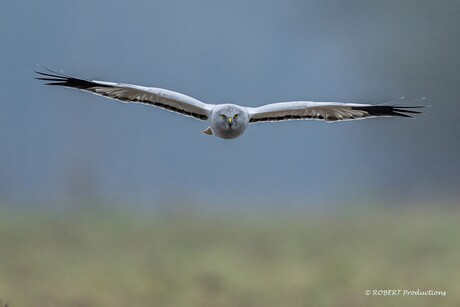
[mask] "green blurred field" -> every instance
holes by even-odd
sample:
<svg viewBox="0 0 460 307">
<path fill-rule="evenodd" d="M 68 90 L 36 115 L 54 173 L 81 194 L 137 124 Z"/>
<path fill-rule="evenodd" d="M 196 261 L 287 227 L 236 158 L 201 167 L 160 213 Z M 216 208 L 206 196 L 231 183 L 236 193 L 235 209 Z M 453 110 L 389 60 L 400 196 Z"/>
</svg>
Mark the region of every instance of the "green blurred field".
<svg viewBox="0 0 460 307">
<path fill-rule="evenodd" d="M 342 215 L 310 215 L 306 214 L 250 216 L 238 215 L 203 216 L 197 214 L 141 215 L 107 212 L 46 216 L 17 214 L 2 212 L 0 219 L 0 296 L 10 307 L 23 306 L 31 307 L 154 306 L 186 307 L 191 306 L 256 306 L 260 307 L 283 306 L 460 306 L 460 227 L 458 211 L 427 211 L 414 209 L 401 212 L 372 212 Z M 365 289 L 445 290 L 448 296 L 416 296 L 404 297 L 364 296 Z"/>
</svg>

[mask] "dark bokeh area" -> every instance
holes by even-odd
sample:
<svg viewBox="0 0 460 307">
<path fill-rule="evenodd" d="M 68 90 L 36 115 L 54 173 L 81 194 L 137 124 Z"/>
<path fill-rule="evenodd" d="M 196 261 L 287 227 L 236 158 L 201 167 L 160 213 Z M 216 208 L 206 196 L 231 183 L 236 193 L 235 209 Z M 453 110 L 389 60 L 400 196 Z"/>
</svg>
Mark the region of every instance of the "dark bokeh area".
<svg viewBox="0 0 460 307">
<path fill-rule="evenodd" d="M 460 111 L 460 1 L 448 0 L 366 1 L 362 0 L 166 1 L 59 1 L 3 0 L 0 9 L 0 305 L 40 307 L 197 306 L 201 307 L 342 306 L 459 306 L 460 210 L 460 125 L 456 119 Z M 426 105 L 417 119 L 385 118 L 331 124 L 313 121 L 302 121 L 251 125 L 243 137 L 228 141 L 201 134 L 208 124 L 151 107 L 124 104 L 74 90 L 45 86 L 33 77 L 38 64 L 85 78 L 160 87 L 178 91 L 209 103 L 231 103 L 254 106 L 275 102 L 299 100 Z M 383 289 L 445 291 L 446 296 L 366 296 L 364 291 Z"/>
<path fill-rule="evenodd" d="M 117 201 L 148 207 L 173 199 L 226 207 L 240 204 L 242 200 L 259 203 L 315 205 L 360 202 L 403 203 L 424 200 L 450 202 L 457 200 L 460 180 L 460 128 L 455 117 L 460 111 L 459 96 L 460 4 L 456 1 L 237 1 L 221 3 L 210 1 L 102 1 L 95 3 L 52 1 L 45 4 L 33 1 L 5 2 L 1 4 L 1 67 L 0 136 L 2 143 L 0 154 L 0 197 L 6 202 L 49 206 L 71 200 L 91 199 L 103 203 Z M 82 77 L 162 87 L 182 92 L 209 103 L 229 102 L 251 106 L 280 101 L 304 100 L 383 103 L 405 97 L 404 104 L 425 96 L 424 104 L 433 106 L 415 120 L 387 119 L 339 123 L 297 122 L 252 125 L 242 138 L 230 142 L 202 135 L 207 124 L 141 105 L 126 105 L 68 89 L 46 87 L 32 77 L 37 63 Z"/>
</svg>

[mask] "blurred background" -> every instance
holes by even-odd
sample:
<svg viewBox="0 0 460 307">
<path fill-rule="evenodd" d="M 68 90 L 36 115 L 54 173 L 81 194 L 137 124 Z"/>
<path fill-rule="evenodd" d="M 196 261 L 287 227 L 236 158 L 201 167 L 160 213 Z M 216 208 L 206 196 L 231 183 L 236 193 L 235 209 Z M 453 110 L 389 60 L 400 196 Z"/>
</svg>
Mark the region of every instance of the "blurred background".
<svg viewBox="0 0 460 307">
<path fill-rule="evenodd" d="M 11 306 L 307 306 L 451 306 L 460 304 L 459 240 L 460 158 L 460 127 L 455 118 L 460 112 L 460 2 L 455 0 L 366 1 L 362 0 L 166 1 L 4 1 L 0 3 L 0 224 L 0 298 Z M 172 89 L 209 103 L 234 103 L 253 107 L 272 102 L 300 100 L 375 103 L 389 102 L 430 105 L 414 120 L 391 118 L 329 124 L 315 121 L 303 121 L 250 125 L 244 136 L 230 142 L 201 134 L 208 124 L 147 106 L 123 104 L 66 88 L 45 87 L 33 77 L 38 64 L 81 77 Z M 365 297 L 365 289 L 445 290 L 446 297 Z"/>
</svg>

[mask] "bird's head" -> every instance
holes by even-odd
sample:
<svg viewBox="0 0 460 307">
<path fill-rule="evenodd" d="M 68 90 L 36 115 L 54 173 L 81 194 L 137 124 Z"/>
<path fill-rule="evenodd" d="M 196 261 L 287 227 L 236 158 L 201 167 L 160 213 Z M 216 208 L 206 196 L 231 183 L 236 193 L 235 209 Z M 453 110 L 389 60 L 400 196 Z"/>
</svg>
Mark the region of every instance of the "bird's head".
<svg viewBox="0 0 460 307">
<path fill-rule="evenodd" d="M 223 123 L 227 125 L 230 129 L 233 125 L 233 124 L 237 122 L 239 115 L 237 112 L 231 112 L 233 113 L 227 112 L 221 112 L 220 115 L 220 117 Z"/>
<path fill-rule="evenodd" d="M 217 108 L 213 113 L 212 118 L 212 127 L 217 130 L 223 134 L 229 135 L 239 135 L 245 130 L 247 126 L 249 121 L 249 117 L 246 110 L 244 108 L 234 105 L 222 105 Z"/>
<path fill-rule="evenodd" d="M 219 121 L 223 127 L 225 127 L 228 129 L 237 129 L 244 121 L 245 113 L 242 108 L 237 106 L 231 105 L 226 105 L 219 109 L 216 115 L 218 115 L 219 119 Z"/>
</svg>

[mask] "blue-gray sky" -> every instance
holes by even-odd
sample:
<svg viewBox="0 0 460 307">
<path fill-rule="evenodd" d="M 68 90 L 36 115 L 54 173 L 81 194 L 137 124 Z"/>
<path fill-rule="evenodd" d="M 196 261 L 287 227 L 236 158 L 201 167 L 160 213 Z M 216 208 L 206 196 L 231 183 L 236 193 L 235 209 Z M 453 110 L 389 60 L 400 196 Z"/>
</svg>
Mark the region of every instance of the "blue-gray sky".
<svg viewBox="0 0 460 307">
<path fill-rule="evenodd" d="M 185 200 L 215 204 L 270 203 L 275 206 L 294 203 L 306 206 L 319 203 L 442 200 L 458 199 L 460 183 L 460 127 L 457 121 L 460 110 L 460 2 L 444 0 L 366 1 L 320 0 L 262 1 L 146 1 L 40 1 L 1 1 L 0 8 L 0 140 L 0 198 L 6 203 L 52 203 L 93 198 L 106 201 L 152 204 Z M 70 89 L 46 87 L 32 77 L 37 63 L 86 78 L 168 88 L 210 103 L 233 103 L 254 106 L 272 102 L 298 100 L 382 103 L 404 96 L 413 99 L 427 96 L 423 103 L 433 105 L 415 120 L 381 119 L 329 124 L 309 121 L 251 125 L 242 138 L 226 141 L 201 134 L 207 124 L 147 106 L 122 104 Z"/>
</svg>

